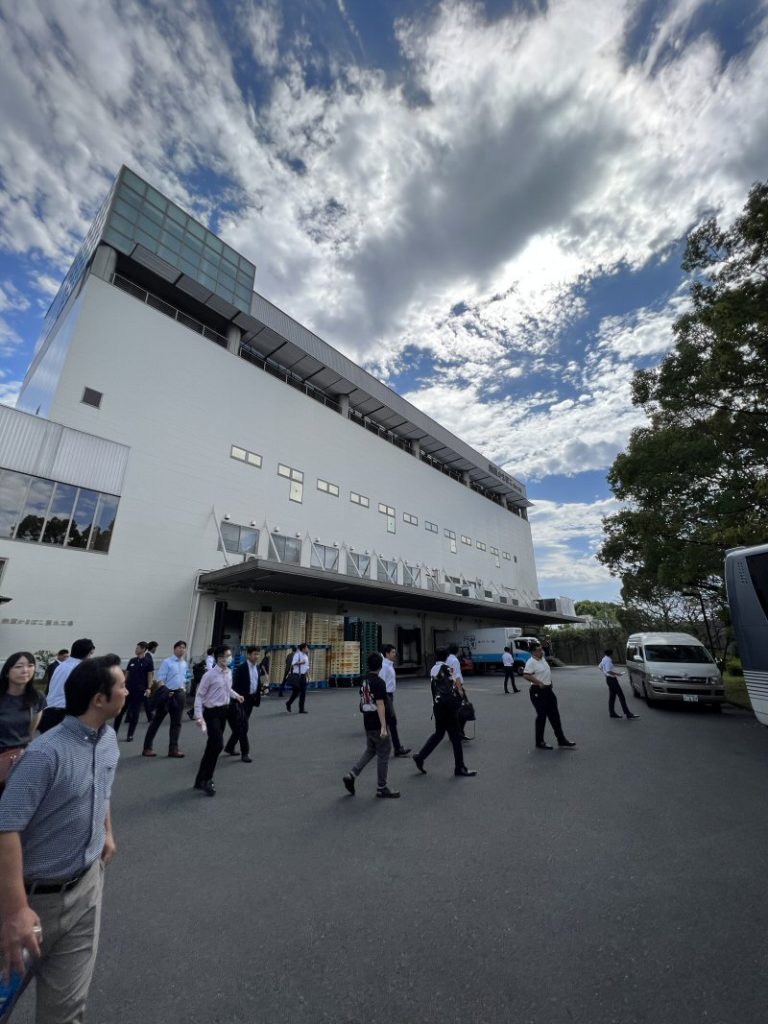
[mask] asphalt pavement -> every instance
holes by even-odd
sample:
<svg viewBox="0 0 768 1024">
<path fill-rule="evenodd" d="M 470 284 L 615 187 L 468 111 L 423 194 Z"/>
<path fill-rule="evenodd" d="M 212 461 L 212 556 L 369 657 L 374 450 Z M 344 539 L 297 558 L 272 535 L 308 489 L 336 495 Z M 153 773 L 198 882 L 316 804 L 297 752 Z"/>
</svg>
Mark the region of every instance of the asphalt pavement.
<svg viewBox="0 0 768 1024">
<path fill-rule="evenodd" d="M 251 718 L 252 764 L 221 757 L 213 799 L 191 789 L 204 740 L 186 717 L 182 737 L 185 760 L 166 760 L 167 724 L 160 727 L 154 760 L 141 758 L 141 730 L 133 744 L 123 742 L 112 806 L 119 855 L 107 871 L 102 938 L 87 1017 L 89 1024 L 365 1024 L 647 1024 L 757 1024 L 768 1017 L 766 897 L 768 734 L 749 713 L 729 708 L 719 715 L 692 705 L 651 710 L 627 693 L 639 721 L 608 719 L 606 686 L 596 670 L 562 668 L 553 673 L 566 734 L 578 744 L 576 751 L 534 749 L 532 708 L 526 691 L 505 697 L 500 676 L 466 681 L 478 713 L 477 734 L 464 753 L 477 778 L 455 779 L 448 740 L 427 760 L 427 776 L 418 775 L 410 758 L 390 762 L 390 785 L 401 790 L 401 800 L 375 800 L 375 761 L 368 766 L 350 797 L 340 780 L 365 746 L 356 690 L 331 690 L 308 694 L 308 715 L 288 714 L 276 696 L 265 700 Z M 401 738 L 416 750 L 432 731 L 427 681 L 402 682 L 396 695 Z M 31 1022 L 31 998 L 13 1020 Z"/>
</svg>

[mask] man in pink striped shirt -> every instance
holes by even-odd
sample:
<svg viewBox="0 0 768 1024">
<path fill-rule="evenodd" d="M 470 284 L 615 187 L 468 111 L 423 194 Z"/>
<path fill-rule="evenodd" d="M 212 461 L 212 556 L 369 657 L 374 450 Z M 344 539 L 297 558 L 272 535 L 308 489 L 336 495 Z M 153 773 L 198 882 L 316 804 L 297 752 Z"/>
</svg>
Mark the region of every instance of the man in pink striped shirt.
<svg viewBox="0 0 768 1024">
<path fill-rule="evenodd" d="M 243 703 L 243 697 L 232 688 L 232 675 L 229 666 L 231 659 L 231 649 L 223 644 L 214 650 L 215 665 L 203 675 L 196 692 L 194 708 L 194 717 L 199 726 L 207 732 L 207 742 L 193 788 L 202 790 L 209 796 L 214 796 L 216 791 L 213 781 L 213 777 L 217 761 L 223 746 L 223 736 L 227 721 L 227 715 L 231 699 Z"/>
</svg>

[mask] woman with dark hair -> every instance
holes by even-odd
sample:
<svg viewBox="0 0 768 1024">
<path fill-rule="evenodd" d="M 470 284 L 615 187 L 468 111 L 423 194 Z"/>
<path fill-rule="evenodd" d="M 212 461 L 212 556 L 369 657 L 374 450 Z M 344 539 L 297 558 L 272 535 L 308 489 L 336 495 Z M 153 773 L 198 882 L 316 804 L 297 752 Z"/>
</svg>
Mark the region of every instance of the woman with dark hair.
<svg viewBox="0 0 768 1024">
<path fill-rule="evenodd" d="M 33 654 L 23 651 L 12 654 L 6 661 L 0 671 L 0 794 L 4 788 L 9 771 L 22 755 L 39 723 L 41 713 L 46 704 L 45 698 L 36 690 L 35 683 L 36 663 Z"/>
</svg>

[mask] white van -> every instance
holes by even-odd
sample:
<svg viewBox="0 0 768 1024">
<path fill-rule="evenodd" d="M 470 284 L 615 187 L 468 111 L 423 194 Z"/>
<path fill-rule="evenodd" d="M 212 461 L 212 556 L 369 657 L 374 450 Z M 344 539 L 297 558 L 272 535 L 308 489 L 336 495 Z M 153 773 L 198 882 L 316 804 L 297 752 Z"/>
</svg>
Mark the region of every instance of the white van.
<svg viewBox="0 0 768 1024">
<path fill-rule="evenodd" d="M 679 701 L 705 703 L 719 708 L 725 700 L 722 678 L 718 668 L 708 651 L 698 639 L 685 633 L 648 632 L 631 635 L 627 642 L 626 661 L 629 683 L 636 696 L 643 696 L 650 707 L 661 701 Z"/>
</svg>

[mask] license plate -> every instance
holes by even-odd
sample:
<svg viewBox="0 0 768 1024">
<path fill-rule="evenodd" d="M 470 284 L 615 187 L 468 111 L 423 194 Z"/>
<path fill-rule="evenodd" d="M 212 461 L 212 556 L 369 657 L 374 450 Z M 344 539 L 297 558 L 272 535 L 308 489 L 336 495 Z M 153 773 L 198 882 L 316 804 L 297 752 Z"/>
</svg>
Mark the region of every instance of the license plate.
<svg viewBox="0 0 768 1024">
<path fill-rule="evenodd" d="M 683 695 L 683 700 L 686 702 L 698 702 L 699 698 L 698 695 Z"/>
</svg>

